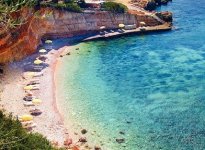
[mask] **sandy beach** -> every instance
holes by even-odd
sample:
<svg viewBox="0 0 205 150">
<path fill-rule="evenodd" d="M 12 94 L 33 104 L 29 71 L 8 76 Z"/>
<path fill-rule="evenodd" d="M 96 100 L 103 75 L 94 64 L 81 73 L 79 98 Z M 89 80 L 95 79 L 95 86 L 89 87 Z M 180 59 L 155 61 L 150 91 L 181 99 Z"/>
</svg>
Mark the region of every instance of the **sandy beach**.
<svg viewBox="0 0 205 150">
<path fill-rule="evenodd" d="M 43 113 L 39 116 L 34 116 L 33 120 L 36 125 L 31 132 L 36 132 L 41 134 L 51 141 L 55 146 L 64 147 L 65 145 L 65 141 L 72 139 L 72 144 L 67 144 L 71 147 L 79 146 L 77 148 L 85 147 L 89 148 L 88 143 L 80 142 L 79 141 L 82 136 L 81 131 L 77 134 L 69 127 L 69 124 L 64 125 L 63 115 L 65 114 L 61 114 L 58 107 L 57 102 L 55 84 L 57 83 L 55 80 L 55 69 L 57 66 L 59 60 L 63 57 L 70 54 L 72 50 L 77 48 L 74 46 L 63 46 L 56 50 L 53 49 L 45 55 L 47 58 L 44 63 L 49 66 L 41 71 L 43 75 L 39 77 L 34 78 L 40 80 L 40 86 L 39 90 L 33 91 L 33 95 L 38 98 L 42 100 L 42 103 L 36 106 L 26 107 L 23 105 L 24 101 L 23 99 L 26 94 L 24 88 L 29 81 L 29 79 L 24 79 L 22 74 L 26 73 L 23 70 L 25 65 L 29 63 L 34 63 L 31 60 L 39 56 L 39 53 L 33 55 L 19 62 L 13 63 L 5 67 L 5 74 L 1 79 L 2 83 L 1 87 L 3 88 L 0 97 L 0 106 L 4 109 L 9 113 L 12 113 L 14 117 L 20 116 L 25 114 L 29 114 L 29 110 L 36 108 L 40 109 Z"/>
<path fill-rule="evenodd" d="M 37 78 L 40 80 L 40 89 L 33 92 L 35 96 L 42 100 L 42 102 L 39 106 L 25 107 L 23 104 L 23 97 L 25 96 L 25 92 L 23 88 L 28 82 L 28 80 L 23 79 L 23 67 L 27 62 L 23 61 L 11 64 L 6 68 L 4 77 L 2 77 L 3 85 L 3 92 L 2 90 L 0 105 L 8 112 L 12 112 L 13 116 L 17 116 L 27 114 L 29 114 L 29 110 L 36 107 L 42 111 L 42 115 L 34 117 L 33 121 L 37 124 L 36 127 L 34 127 L 32 132 L 36 132 L 40 133 L 48 138 L 52 142 L 58 143 L 58 145 L 62 146 L 65 139 L 69 138 L 69 135 L 66 130 L 63 124 L 63 119 L 59 113 L 56 104 L 55 94 L 54 75 L 55 66 L 56 62 L 60 55 L 63 50 L 64 52 L 65 46 L 57 51 L 52 49 L 46 56 L 48 59 L 44 62 L 50 65 L 41 72 L 43 72 L 43 76 Z"/>
</svg>

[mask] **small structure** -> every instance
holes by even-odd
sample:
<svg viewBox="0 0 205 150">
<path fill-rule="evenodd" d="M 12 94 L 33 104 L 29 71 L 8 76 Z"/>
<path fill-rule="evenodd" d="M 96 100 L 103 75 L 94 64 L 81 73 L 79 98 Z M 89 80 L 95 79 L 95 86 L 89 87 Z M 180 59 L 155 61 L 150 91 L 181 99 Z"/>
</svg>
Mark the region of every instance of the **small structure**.
<svg viewBox="0 0 205 150">
<path fill-rule="evenodd" d="M 103 0 L 85 0 L 85 3 L 87 7 L 92 8 L 100 8 L 102 3 L 106 2 Z"/>
<path fill-rule="evenodd" d="M 141 23 L 140 21 L 140 27 L 142 27 L 146 26 L 146 23 L 142 21 Z"/>
<path fill-rule="evenodd" d="M 126 26 L 123 24 L 119 24 L 119 26 L 118 24 L 119 28 L 124 28 Z"/>
<path fill-rule="evenodd" d="M 136 24 L 131 24 L 133 25 L 125 25 L 124 29 L 127 30 L 132 30 L 137 28 Z"/>
</svg>

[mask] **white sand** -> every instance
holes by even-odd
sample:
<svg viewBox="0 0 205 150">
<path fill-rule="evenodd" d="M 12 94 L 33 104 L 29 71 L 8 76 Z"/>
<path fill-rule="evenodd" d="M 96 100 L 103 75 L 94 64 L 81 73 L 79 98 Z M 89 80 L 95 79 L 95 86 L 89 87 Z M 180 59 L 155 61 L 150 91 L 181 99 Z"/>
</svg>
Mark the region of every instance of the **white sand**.
<svg viewBox="0 0 205 150">
<path fill-rule="evenodd" d="M 23 104 L 23 97 L 25 96 L 25 92 L 22 88 L 29 82 L 21 77 L 23 73 L 19 67 L 20 66 L 11 65 L 7 68 L 5 77 L 4 78 L 4 89 L 1 95 L 1 99 L 0 103 L 7 112 L 12 112 L 14 116 L 26 114 L 29 114 L 29 110 L 36 107 L 40 109 L 43 113 L 39 116 L 34 117 L 34 121 L 37 125 L 33 130 L 33 132 L 37 132 L 42 134 L 47 137 L 50 141 L 54 141 L 60 143 L 58 144 L 62 146 L 65 139 L 69 136 L 65 128 L 64 129 L 63 121 L 57 109 L 56 105 L 55 96 L 54 77 L 53 77 L 56 59 L 58 58 L 63 49 L 57 51 L 52 50 L 47 54 L 48 58 L 46 61 L 50 66 L 43 70 L 44 76 L 38 77 L 40 80 L 40 90 L 34 91 L 34 95 L 42 100 L 42 102 L 39 106 L 25 107 Z"/>
</svg>

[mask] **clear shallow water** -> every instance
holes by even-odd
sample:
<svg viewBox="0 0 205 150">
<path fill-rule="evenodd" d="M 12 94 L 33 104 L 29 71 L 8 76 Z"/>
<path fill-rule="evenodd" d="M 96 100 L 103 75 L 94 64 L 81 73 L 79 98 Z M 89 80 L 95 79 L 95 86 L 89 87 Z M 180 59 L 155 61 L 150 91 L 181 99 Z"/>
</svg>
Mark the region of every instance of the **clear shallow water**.
<svg viewBox="0 0 205 150">
<path fill-rule="evenodd" d="M 82 128 L 87 128 L 89 140 L 99 145 L 102 143 L 105 150 L 122 150 L 126 149 L 133 150 L 143 149 L 150 150 L 156 149 L 173 150 L 205 149 L 205 45 L 205 1 L 199 0 L 179 0 L 173 2 L 167 6 L 158 9 L 174 11 L 174 23 L 177 29 L 166 33 L 127 37 L 103 41 L 84 43 L 77 45 L 80 49 L 63 58 L 63 65 L 57 69 L 57 77 L 61 79 L 58 86 L 59 91 L 61 91 L 60 104 L 65 115 L 65 120 L 73 120 L 71 125 L 77 132 Z M 117 138 L 125 138 L 125 144 L 119 144 L 114 140 Z M 119 134 L 121 130 L 126 134 Z"/>
</svg>

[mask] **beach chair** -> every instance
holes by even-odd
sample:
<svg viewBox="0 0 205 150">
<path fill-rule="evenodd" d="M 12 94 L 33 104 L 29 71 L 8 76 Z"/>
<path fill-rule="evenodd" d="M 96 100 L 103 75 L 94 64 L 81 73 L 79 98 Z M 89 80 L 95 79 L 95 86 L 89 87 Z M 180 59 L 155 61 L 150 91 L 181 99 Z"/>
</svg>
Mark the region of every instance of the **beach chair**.
<svg viewBox="0 0 205 150">
<path fill-rule="evenodd" d="M 29 111 L 31 115 L 36 116 L 43 114 L 41 113 L 43 112 L 39 109 L 35 109 L 37 108 L 33 109 Z"/>
<path fill-rule="evenodd" d="M 39 73 L 35 73 L 34 76 L 34 77 L 38 77 L 43 76 L 43 73 L 41 72 L 37 72 Z"/>
<path fill-rule="evenodd" d="M 22 99 L 25 101 L 31 101 L 37 97 L 31 96 L 26 96 Z"/>
<path fill-rule="evenodd" d="M 24 106 L 27 107 L 31 106 L 35 106 L 31 101 L 29 102 L 24 102 Z"/>
<path fill-rule="evenodd" d="M 35 127 L 36 127 L 37 124 L 36 123 L 32 123 L 30 124 L 26 124 L 21 126 L 25 129 L 31 129 Z"/>
</svg>

